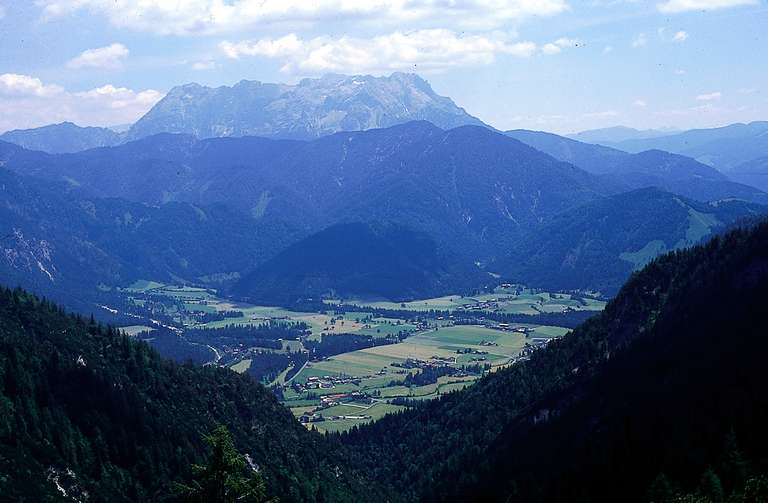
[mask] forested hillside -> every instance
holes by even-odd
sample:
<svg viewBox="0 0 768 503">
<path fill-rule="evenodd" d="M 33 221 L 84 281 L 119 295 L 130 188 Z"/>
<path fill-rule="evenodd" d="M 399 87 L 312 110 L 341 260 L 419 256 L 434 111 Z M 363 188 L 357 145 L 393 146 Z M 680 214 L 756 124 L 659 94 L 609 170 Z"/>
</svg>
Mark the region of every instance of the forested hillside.
<svg viewBox="0 0 768 503">
<path fill-rule="evenodd" d="M 720 201 L 716 203 L 701 203 L 654 188 L 646 188 L 620 194 L 589 203 L 561 214 L 547 221 L 511 247 L 508 259 L 501 262 L 494 268 L 512 281 L 538 285 L 545 288 L 576 289 L 587 287 L 611 296 L 615 295 L 633 271 L 640 269 L 658 255 L 673 250 L 698 244 L 742 219 L 762 215 L 768 212 L 768 207 L 737 200 Z"/>
<path fill-rule="evenodd" d="M 479 269 L 456 259 L 449 250 L 439 248 L 427 234 L 415 232 L 403 226 L 379 224 L 351 223 L 332 226 L 289 247 L 237 283 L 233 292 L 252 301 L 283 303 L 289 305 L 299 299 L 320 298 L 329 291 L 341 296 L 359 295 L 402 300 L 433 297 L 447 291 L 461 291 L 468 285 L 481 285 L 484 276 Z"/>
<path fill-rule="evenodd" d="M 190 481 L 193 463 L 202 463 L 207 452 L 203 437 L 222 424 L 232 432 L 238 451 L 248 455 L 267 483 L 268 493 L 280 496 L 280 502 L 379 500 L 368 482 L 364 487 L 332 443 L 301 426 L 270 392 L 247 377 L 222 368 L 183 366 L 161 359 L 151 348 L 78 316 L 67 315 L 54 305 L 19 290 L 1 289 L 0 294 L 0 500 L 17 502 L 68 501 L 56 484 L 73 497 L 87 493 L 89 501 L 131 502 L 142 501 L 152 502 L 179 499 L 172 483 Z"/>
<path fill-rule="evenodd" d="M 768 417 L 764 356 L 768 350 L 768 325 L 763 302 L 768 296 L 768 222 L 749 230 L 739 229 L 702 246 L 661 256 L 632 277 L 601 315 L 589 320 L 566 337 L 533 354 L 528 362 L 494 373 L 464 392 L 455 393 L 345 435 L 342 440 L 359 454 L 359 460 L 379 478 L 406 490 L 405 500 L 444 501 L 673 501 L 679 494 L 702 494 L 702 501 L 721 501 L 709 493 L 713 484 L 720 486 L 720 495 L 733 495 L 733 501 L 763 501 L 743 498 L 745 493 L 767 487 L 761 476 L 768 469 L 768 438 L 764 426 Z"/>
</svg>

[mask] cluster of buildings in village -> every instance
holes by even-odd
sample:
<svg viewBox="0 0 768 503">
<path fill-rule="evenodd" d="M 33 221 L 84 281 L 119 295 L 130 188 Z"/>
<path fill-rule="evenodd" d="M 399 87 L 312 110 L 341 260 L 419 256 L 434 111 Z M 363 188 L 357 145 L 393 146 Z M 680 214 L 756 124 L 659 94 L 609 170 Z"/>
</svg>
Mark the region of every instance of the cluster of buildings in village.
<svg viewBox="0 0 768 503">
<path fill-rule="evenodd" d="M 339 385 L 351 384 L 359 386 L 362 379 L 370 378 L 371 376 L 356 377 L 352 376 L 330 375 L 324 376 L 314 376 L 308 377 L 305 383 L 301 383 L 294 381 L 291 385 L 294 390 L 298 393 L 302 393 L 305 391 L 321 389 L 331 389 Z"/>
<path fill-rule="evenodd" d="M 346 419 L 359 420 L 371 419 L 370 415 L 363 414 L 345 415 L 324 415 L 322 411 L 338 405 L 345 405 L 354 404 L 359 407 L 362 413 L 374 402 L 367 394 L 360 392 L 351 392 L 349 393 L 340 393 L 322 396 L 320 399 L 320 404 L 312 410 L 306 412 L 299 417 L 299 421 L 303 423 L 310 423 L 328 420 L 342 420 Z"/>
</svg>

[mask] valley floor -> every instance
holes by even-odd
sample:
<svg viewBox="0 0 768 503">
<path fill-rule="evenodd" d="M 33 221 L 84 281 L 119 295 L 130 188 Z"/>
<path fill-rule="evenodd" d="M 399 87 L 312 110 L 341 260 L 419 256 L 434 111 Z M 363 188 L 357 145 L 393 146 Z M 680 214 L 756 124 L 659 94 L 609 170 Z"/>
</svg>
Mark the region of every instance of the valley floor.
<svg viewBox="0 0 768 503">
<path fill-rule="evenodd" d="M 197 358 L 200 363 L 222 365 L 240 373 L 247 372 L 270 387 L 301 422 L 322 432 L 342 431 L 412 406 L 416 401 L 432 399 L 470 385 L 485 374 L 527 358 L 530 353 L 570 330 L 550 324 L 508 321 L 507 317 L 527 317 L 534 321 L 547 315 L 598 312 L 606 304 L 595 296 L 536 291 L 517 285 L 502 285 L 493 292 L 470 297 L 456 295 L 401 303 L 363 299 L 325 300 L 313 312 L 239 303 L 220 297 L 214 290 L 141 281 L 121 290 L 126 299 L 126 307 L 148 318 L 148 323 L 122 327 L 126 333 L 147 340 L 167 356 L 180 360 Z M 245 326 L 263 334 L 277 326 L 297 328 L 289 336 L 267 335 L 267 339 L 249 338 L 240 333 Z"/>
</svg>

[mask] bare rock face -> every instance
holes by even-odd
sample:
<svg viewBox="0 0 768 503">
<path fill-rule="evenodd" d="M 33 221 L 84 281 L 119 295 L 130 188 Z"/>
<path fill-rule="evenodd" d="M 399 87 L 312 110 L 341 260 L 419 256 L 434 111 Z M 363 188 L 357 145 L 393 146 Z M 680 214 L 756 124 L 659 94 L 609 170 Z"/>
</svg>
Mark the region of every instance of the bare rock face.
<svg viewBox="0 0 768 503">
<path fill-rule="evenodd" d="M 211 88 L 192 83 L 174 88 L 129 130 L 127 139 L 136 139 L 159 133 L 187 133 L 201 138 L 238 136 L 258 136 L 289 139 L 310 139 L 342 131 L 353 131 L 387 127 L 415 120 L 425 120 L 445 129 L 466 125 L 483 125 L 480 120 L 468 114 L 450 99 L 437 95 L 426 81 L 413 74 L 395 73 L 388 77 L 328 75 L 318 79 L 304 79 L 295 85 L 273 84 L 244 80 L 231 87 Z"/>
</svg>

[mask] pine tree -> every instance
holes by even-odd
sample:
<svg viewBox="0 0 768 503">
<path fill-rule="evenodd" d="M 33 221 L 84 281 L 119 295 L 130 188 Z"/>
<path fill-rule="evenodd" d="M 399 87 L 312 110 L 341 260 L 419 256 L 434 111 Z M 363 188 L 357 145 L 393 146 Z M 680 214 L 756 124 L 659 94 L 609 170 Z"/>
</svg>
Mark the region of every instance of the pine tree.
<svg viewBox="0 0 768 503">
<path fill-rule="evenodd" d="M 193 465 L 193 471 L 196 477 L 191 486 L 181 486 L 181 491 L 189 503 L 276 503 L 276 499 L 267 499 L 265 482 L 256 470 L 248 465 L 244 456 L 237 452 L 231 435 L 225 426 L 219 426 L 209 435 L 205 439 L 211 449 L 207 465 Z"/>
</svg>

